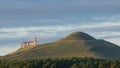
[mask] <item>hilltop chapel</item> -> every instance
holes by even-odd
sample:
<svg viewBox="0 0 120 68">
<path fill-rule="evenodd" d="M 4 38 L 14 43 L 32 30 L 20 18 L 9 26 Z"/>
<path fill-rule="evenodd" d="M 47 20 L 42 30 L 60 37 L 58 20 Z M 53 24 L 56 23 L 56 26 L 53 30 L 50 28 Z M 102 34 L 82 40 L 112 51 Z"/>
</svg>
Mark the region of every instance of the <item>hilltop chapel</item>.
<svg viewBox="0 0 120 68">
<path fill-rule="evenodd" d="M 35 37 L 33 41 L 23 42 L 21 44 L 21 48 L 25 48 L 32 47 L 36 47 L 37 45 L 37 38 Z"/>
</svg>

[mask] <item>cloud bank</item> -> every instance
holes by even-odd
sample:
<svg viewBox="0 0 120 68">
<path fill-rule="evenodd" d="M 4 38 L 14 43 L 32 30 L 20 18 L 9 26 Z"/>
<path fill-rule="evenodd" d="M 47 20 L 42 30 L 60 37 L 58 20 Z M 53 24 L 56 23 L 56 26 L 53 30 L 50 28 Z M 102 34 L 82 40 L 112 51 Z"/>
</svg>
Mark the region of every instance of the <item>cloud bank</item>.
<svg viewBox="0 0 120 68">
<path fill-rule="evenodd" d="M 94 35 L 98 38 L 109 39 L 113 38 L 118 37 L 120 36 L 120 31 L 118 30 L 120 30 L 119 26 L 120 28 L 120 23 L 118 22 L 103 22 L 105 23 L 100 23 L 98 26 L 97 22 L 95 25 L 95 23 L 90 25 L 91 24 L 87 25 L 88 24 L 84 25 L 79 24 L 75 25 L 70 24 L 72 25 L 64 25 L 52 26 L 48 26 L 32 27 L 21 27 L 5 28 L 0 28 L 0 40 L 4 39 L 13 38 L 22 38 L 34 36 L 39 36 L 43 37 L 43 40 L 46 36 L 46 38 L 48 37 L 53 38 L 51 37 L 56 37 L 62 34 L 64 35 L 61 36 L 64 36 L 68 31 L 68 33 L 76 31 L 81 31 L 90 33 Z M 61 34 L 59 34 L 60 32 Z"/>
</svg>

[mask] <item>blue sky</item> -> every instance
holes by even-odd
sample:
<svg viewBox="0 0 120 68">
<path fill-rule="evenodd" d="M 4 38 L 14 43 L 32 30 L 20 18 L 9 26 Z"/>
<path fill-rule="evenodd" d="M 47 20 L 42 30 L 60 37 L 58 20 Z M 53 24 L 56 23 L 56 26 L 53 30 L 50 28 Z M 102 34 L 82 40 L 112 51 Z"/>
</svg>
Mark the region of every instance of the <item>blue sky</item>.
<svg viewBox="0 0 120 68">
<path fill-rule="evenodd" d="M 51 42 L 52 41 L 60 39 L 72 32 L 79 31 L 85 32 L 93 36 L 98 39 L 104 39 L 108 41 L 112 42 L 118 45 L 120 45 L 119 40 L 120 42 L 120 0 L 0 0 L 0 55 L 4 55 L 19 48 L 22 41 L 27 41 L 34 38 L 35 36 L 38 37 L 39 43 Z"/>
</svg>

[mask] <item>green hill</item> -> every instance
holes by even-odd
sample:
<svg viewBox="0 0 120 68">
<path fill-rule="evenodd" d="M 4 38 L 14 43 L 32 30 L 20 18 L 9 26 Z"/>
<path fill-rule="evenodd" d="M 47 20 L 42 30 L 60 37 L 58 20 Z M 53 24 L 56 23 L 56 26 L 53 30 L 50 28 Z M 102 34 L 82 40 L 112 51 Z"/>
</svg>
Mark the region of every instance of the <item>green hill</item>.
<svg viewBox="0 0 120 68">
<path fill-rule="evenodd" d="M 96 40 L 96 39 L 89 35 L 85 33 L 81 32 L 75 32 L 73 33 L 72 33 L 65 37 L 63 40 Z"/>
<path fill-rule="evenodd" d="M 44 58 L 52 58 L 67 57 L 89 57 L 102 58 L 106 58 L 115 59 L 120 58 L 120 47 L 116 45 L 106 41 L 102 40 L 97 40 L 91 36 L 85 33 L 81 32 L 74 32 L 76 33 L 72 33 L 66 37 L 60 40 L 54 42 L 38 45 L 37 47 L 24 49 L 20 49 L 10 54 L 6 55 L 6 57 L 19 58 L 33 58 L 37 57 Z"/>
</svg>

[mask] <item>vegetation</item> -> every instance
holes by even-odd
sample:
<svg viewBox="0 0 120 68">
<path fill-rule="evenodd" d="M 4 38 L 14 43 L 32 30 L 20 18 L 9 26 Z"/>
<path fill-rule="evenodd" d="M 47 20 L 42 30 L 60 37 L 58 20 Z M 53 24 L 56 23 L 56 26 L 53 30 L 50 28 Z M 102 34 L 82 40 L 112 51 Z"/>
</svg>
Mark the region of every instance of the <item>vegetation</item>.
<svg viewBox="0 0 120 68">
<path fill-rule="evenodd" d="M 65 37 L 63 40 L 96 40 L 96 39 L 89 35 L 85 33 L 81 32 L 75 32 L 73 33 L 72 33 Z"/>
<path fill-rule="evenodd" d="M 11 56 L 15 58 L 30 58 L 37 57 L 44 58 L 53 57 L 57 58 L 62 57 L 87 57 L 85 56 L 89 57 L 102 58 L 120 58 L 120 47 L 110 43 L 106 42 L 103 40 L 90 40 L 92 41 L 88 40 L 90 41 L 74 40 L 61 40 L 54 42 L 50 43 L 46 43 L 46 44 L 39 45 L 36 47 L 29 49 L 20 49 L 10 55 L 10 54 L 7 56 Z"/>
<path fill-rule="evenodd" d="M 1 59 L 0 62 L 0 68 L 120 68 L 120 60 L 109 60 L 101 59 L 89 58 L 83 57 L 85 58 L 79 58 L 73 57 L 75 58 L 63 58 L 49 59 L 50 58 L 46 59 L 41 59 L 37 58 L 31 59 L 23 59 L 19 60 L 21 59 L 17 60 L 19 59 L 15 60 L 17 59 L 11 60 Z"/>
</svg>

